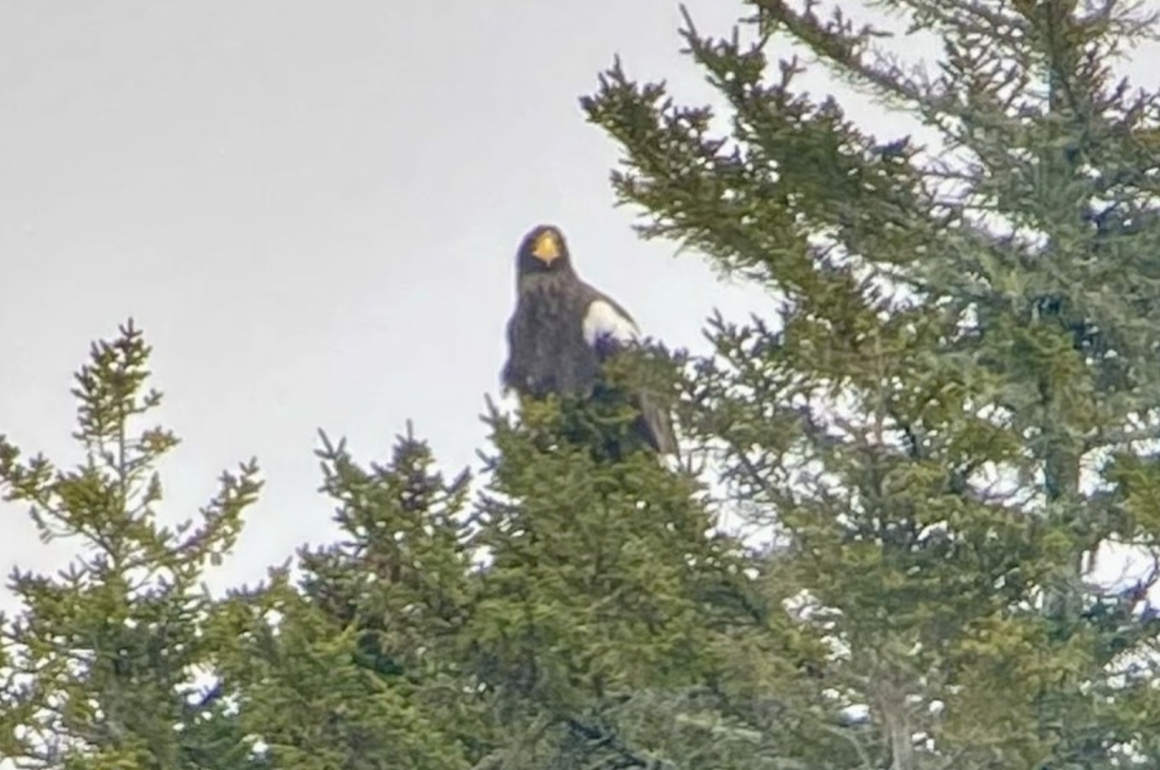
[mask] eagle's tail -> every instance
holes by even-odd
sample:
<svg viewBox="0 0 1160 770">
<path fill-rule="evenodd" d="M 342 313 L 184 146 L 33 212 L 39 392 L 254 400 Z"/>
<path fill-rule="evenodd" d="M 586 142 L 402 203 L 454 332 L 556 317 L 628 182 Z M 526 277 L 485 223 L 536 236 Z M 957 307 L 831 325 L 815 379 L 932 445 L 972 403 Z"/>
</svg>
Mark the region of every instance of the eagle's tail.
<svg viewBox="0 0 1160 770">
<path fill-rule="evenodd" d="M 635 399 L 635 405 L 640 413 L 636 421 L 635 427 L 637 432 L 659 455 L 677 455 L 678 447 L 672 425 L 671 418 L 667 410 L 660 408 L 649 396 L 642 394 Z"/>
</svg>

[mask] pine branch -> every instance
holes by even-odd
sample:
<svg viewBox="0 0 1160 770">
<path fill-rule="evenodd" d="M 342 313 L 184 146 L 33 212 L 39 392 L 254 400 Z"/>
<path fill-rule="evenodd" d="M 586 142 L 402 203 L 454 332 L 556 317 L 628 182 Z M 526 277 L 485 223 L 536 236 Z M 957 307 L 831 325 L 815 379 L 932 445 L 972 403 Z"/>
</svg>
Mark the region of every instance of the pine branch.
<svg viewBox="0 0 1160 770">
<path fill-rule="evenodd" d="M 605 731 L 597 727 L 583 724 L 577 720 L 570 718 L 565 721 L 571 733 L 589 744 L 590 750 L 606 749 L 615 755 L 616 759 L 610 760 L 607 766 L 618 769 L 629 768 L 643 768 L 647 770 L 656 770 L 660 768 L 677 768 L 667 761 L 653 759 L 633 751 L 624 745 L 614 733 Z"/>
<path fill-rule="evenodd" d="M 1100 448 L 1129 445 L 1141 442 L 1160 440 L 1160 424 L 1141 428 L 1117 430 L 1100 430 L 1094 435 L 1084 440 L 1083 447 L 1085 452 Z"/>
</svg>

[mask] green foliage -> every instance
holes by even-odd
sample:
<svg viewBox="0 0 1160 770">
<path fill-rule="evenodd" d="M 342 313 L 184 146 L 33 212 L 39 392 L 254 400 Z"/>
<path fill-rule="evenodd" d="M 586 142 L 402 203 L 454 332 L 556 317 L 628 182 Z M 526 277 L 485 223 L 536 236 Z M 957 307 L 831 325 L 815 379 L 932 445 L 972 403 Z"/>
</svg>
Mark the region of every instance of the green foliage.
<svg viewBox="0 0 1160 770">
<path fill-rule="evenodd" d="M 0 481 L 8 498 L 29 504 L 44 537 L 75 537 L 87 550 L 60 578 L 17 573 L 11 583 L 25 610 L 1 624 L 0 753 L 30 767 L 531 768 L 1101 768 L 1158 764 L 1157 613 L 1147 599 L 1160 570 L 1112 589 L 1091 583 L 1086 566 L 1110 543 L 1134 546 L 1160 563 L 1160 362 L 1157 97 L 1131 94 L 1111 77 L 1112 55 L 1152 27 L 1115 4 L 909 0 L 881 4 L 944 42 L 942 64 L 923 77 L 880 55 L 881 34 L 807 5 L 751 0 L 744 25 L 754 42 L 701 35 L 686 17 L 686 52 L 717 93 L 719 108 L 679 105 L 660 83 L 636 83 L 617 62 L 582 106 L 624 153 L 612 181 L 619 199 L 642 212 L 641 232 L 700 252 L 721 272 L 759 284 L 784 300 L 780 319 L 712 319 L 709 354 L 697 358 L 656 348 L 610 367 L 609 386 L 594 399 L 525 401 L 514 416 L 491 409 L 483 473 L 447 478 L 408 427 L 385 464 L 361 463 L 323 434 L 319 458 L 339 537 L 273 570 L 265 583 L 209 598 L 197 586 L 204 567 L 226 556 L 259 485 L 252 464 L 229 477 L 198 525 L 159 526 L 156 463 L 177 440 L 165 430 L 134 427 L 159 399 L 145 388 L 148 352 L 134 328 L 97 347 L 78 378 L 79 432 L 87 462 L 67 473 L 0 440 Z M 805 48 L 835 76 L 915 118 L 940 137 L 938 148 L 867 135 L 832 98 L 819 101 L 797 89 L 798 61 L 768 58 L 786 38 Z M 642 390 L 676 407 L 688 457 L 705 461 L 676 470 L 634 442 L 629 392 Z M 722 527 L 727 512 L 769 545 L 754 549 Z"/>
<path fill-rule="evenodd" d="M 258 592 L 240 593 L 228 600 L 233 629 L 240 631 L 240 644 L 221 657 L 222 688 L 235 695 L 244 732 L 253 741 L 256 752 L 276 767 L 313 768 L 445 768 L 466 767 L 447 711 L 433 711 L 427 702 L 438 702 L 438 692 L 426 692 L 427 677 L 408 675 L 367 660 L 366 638 L 359 628 L 341 625 L 281 580 Z M 280 606 L 281 619 L 273 624 L 267 614 L 255 613 L 254 608 L 273 602 Z"/>
<path fill-rule="evenodd" d="M 705 648 L 712 636 L 699 600 L 713 576 L 731 565 L 728 542 L 708 537 L 713 521 L 697 501 L 696 489 L 686 480 L 668 473 L 650 453 L 636 452 L 612 464 L 593 457 L 585 445 L 557 444 L 547 451 L 536 444 L 545 431 L 540 421 L 561 413 L 552 404 L 523 411 L 524 423 L 518 426 L 495 414 L 492 418 L 497 455 L 488 458 L 492 481 L 481 503 L 473 547 L 489 556 L 490 566 L 482 575 L 470 636 L 483 652 L 484 678 L 502 690 L 568 705 L 649 685 L 678 686 L 694 682 L 712 662 L 705 660 Z M 494 669 L 502 673 L 502 681 L 496 683 Z"/>
<path fill-rule="evenodd" d="M 1155 95 L 1132 96 L 1110 77 L 1110 57 L 1152 24 L 1113 4 L 943 2 L 936 0 L 889 3 L 917 31 L 935 32 L 945 43 L 943 69 L 924 78 L 877 54 L 876 30 L 857 30 L 837 10 L 827 22 L 812 4 L 802 8 L 753 1 L 755 43 L 701 36 L 688 20 L 684 41 L 729 113 L 729 135 L 713 133 L 713 109 L 676 104 L 661 84 L 636 84 L 617 62 L 583 107 L 623 148 L 623 166 L 612 177 L 619 198 L 642 209 L 646 237 L 667 237 L 705 254 L 722 271 L 763 282 L 786 296 L 784 324 L 715 322 L 710 334 L 716 350 L 688 380 L 689 424 L 700 443 L 721 451 L 724 479 L 758 524 L 777 527 L 790 546 L 774 570 L 799 590 L 846 650 L 826 673 L 845 700 L 866 705 L 883 740 L 877 748 L 897 768 L 945 761 L 1090 766 L 1127 747 L 1145 752 L 1139 714 L 1157 715 L 1160 702 L 1139 683 L 1151 679 L 1155 624 L 1137 619 L 1146 586 L 1109 596 L 1082 581 L 1082 559 L 1110 540 L 1151 546 L 1153 535 L 1140 525 L 1157 505 L 1137 440 L 1154 438 L 1158 405 L 1155 192 Z M 885 144 L 859 130 L 832 99 L 818 103 L 794 90 L 797 60 L 784 60 L 772 75 L 767 55 L 774 35 L 789 35 L 841 79 L 915 116 L 940 134 L 943 147 L 928 153 L 893 138 Z M 1129 658 L 1138 669 L 1125 685 L 1119 671 Z M 916 747 L 911 736 L 921 730 L 933 743 Z"/>
<path fill-rule="evenodd" d="M 277 767 L 326 768 L 463 768 L 480 736 L 471 733 L 470 689 L 453 656 L 466 610 L 470 566 L 462 541 L 459 513 L 467 500 L 467 475 L 447 483 L 433 468 L 429 449 L 409 433 L 398 439 L 391 464 L 363 469 L 353 460 L 342 443 L 334 445 L 323 435 L 323 491 L 339 504 L 334 518 L 344 539 L 333 546 L 300 550 L 301 581 L 293 587 L 285 571 L 276 571 L 268 586 L 237 593 L 227 599 L 218 634 L 232 650 L 222 657 L 222 686 L 237 697 L 246 731 L 267 746 L 263 751 Z"/>
<path fill-rule="evenodd" d="M 84 451 L 85 461 L 73 470 L 59 469 L 41 455 L 22 462 L 17 446 L 0 437 L 0 478 L 7 500 L 26 504 L 43 539 L 70 538 L 80 546 L 81 555 L 56 577 L 15 570 L 7 586 L 25 608 L 15 618 L 0 618 L 0 648 L 5 666 L 0 689 L 0 754 L 24 766 L 201 768 L 245 764 L 232 719 L 219 708 L 214 693 L 200 690 L 193 678 L 213 657 L 199 631 L 213 605 L 199 586 L 204 568 L 227 553 L 239 533 L 242 511 L 255 500 L 260 488 L 255 463 L 244 464 L 238 474 L 224 474 L 218 495 L 192 520 L 168 528 L 156 520 L 163 489 L 154 467 L 178 440 L 163 427 L 138 425 L 161 401 L 160 393 L 146 389 L 149 352 L 139 331 L 130 322 L 116 340 L 94 345 L 87 365 L 77 374 L 78 429 L 74 436 Z"/>
</svg>

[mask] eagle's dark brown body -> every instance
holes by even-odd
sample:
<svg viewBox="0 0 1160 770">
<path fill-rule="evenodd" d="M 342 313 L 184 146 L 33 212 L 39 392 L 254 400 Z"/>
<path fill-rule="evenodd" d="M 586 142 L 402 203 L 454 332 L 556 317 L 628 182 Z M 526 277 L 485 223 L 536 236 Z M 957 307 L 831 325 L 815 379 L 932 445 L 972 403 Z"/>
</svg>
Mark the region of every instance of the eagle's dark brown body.
<svg viewBox="0 0 1160 770">
<path fill-rule="evenodd" d="M 509 356 L 502 374 L 504 385 L 525 396 L 543 398 L 550 394 L 581 397 L 591 395 L 601 379 L 603 364 L 610 356 L 635 343 L 638 332 L 631 316 L 614 301 L 580 279 L 572 267 L 563 236 L 556 227 L 539 226 L 526 236 L 519 250 L 517 307 L 508 325 Z M 635 429 L 651 447 L 661 453 L 675 453 L 677 448 L 668 415 L 643 393 L 636 393 L 631 401 L 640 413 Z"/>
<path fill-rule="evenodd" d="M 560 273 L 529 275 L 521 281 L 517 310 L 509 322 L 508 333 L 510 356 L 503 374 L 504 384 L 518 391 L 539 398 L 552 394 L 580 396 L 587 394 L 600 375 L 602 361 L 597 348 L 590 345 L 583 336 L 582 319 L 592 302 L 606 298 L 572 274 Z"/>
</svg>

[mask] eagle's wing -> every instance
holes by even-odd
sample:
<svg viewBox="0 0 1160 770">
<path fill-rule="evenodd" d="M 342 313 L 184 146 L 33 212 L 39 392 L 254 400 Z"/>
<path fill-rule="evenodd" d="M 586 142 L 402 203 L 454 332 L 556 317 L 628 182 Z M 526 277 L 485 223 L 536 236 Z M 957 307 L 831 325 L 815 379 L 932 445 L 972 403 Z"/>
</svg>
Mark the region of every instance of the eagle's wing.
<svg viewBox="0 0 1160 770">
<path fill-rule="evenodd" d="M 517 338 L 517 315 L 509 319 L 506 329 L 506 334 L 508 345 L 508 356 L 500 373 L 501 391 L 503 395 L 507 395 L 510 391 L 517 390 L 524 384 L 520 381 L 524 376 L 518 358 L 520 348 Z"/>
<path fill-rule="evenodd" d="M 641 336 L 639 328 L 629 313 L 609 298 L 598 296 L 589 305 L 583 319 L 583 333 L 585 341 L 593 348 L 602 361 L 622 350 L 639 344 Z M 640 413 L 636 428 L 648 443 L 660 454 L 677 454 L 677 445 L 669 413 L 660 407 L 648 393 L 637 393 L 634 400 Z"/>
<path fill-rule="evenodd" d="M 647 393 L 638 393 L 636 400 L 640 415 L 636 423 L 636 428 L 649 445 L 658 453 L 663 454 L 678 455 L 678 445 L 673 430 L 670 414 L 654 402 Z"/>
<path fill-rule="evenodd" d="M 582 321 L 582 330 L 585 342 L 596 351 L 600 359 L 604 360 L 614 353 L 638 343 L 641 335 L 638 327 L 630 315 L 609 298 L 598 297 L 590 301 Z"/>
</svg>

